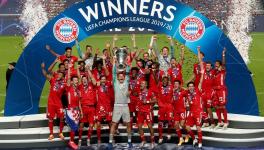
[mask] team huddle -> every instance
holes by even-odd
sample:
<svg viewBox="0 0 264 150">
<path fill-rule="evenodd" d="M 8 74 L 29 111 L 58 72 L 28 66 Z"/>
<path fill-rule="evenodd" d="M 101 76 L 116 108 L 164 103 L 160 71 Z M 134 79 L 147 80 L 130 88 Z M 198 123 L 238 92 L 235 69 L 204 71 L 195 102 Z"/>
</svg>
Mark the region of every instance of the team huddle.
<svg viewBox="0 0 264 150">
<path fill-rule="evenodd" d="M 50 83 L 50 93 L 48 98 L 47 115 L 49 120 L 50 140 L 54 140 L 53 127 L 54 118 L 60 118 L 59 131 L 59 138 L 64 139 L 63 130 L 66 110 L 70 110 L 79 114 L 76 121 L 79 122 L 77 129 L 71 127 L 69 146 L 74 149 L 78 149 L 82 143 L 82 136 L 85 122 L 89 124 L 87 135 L 87 146 L 90 146 L 91 139 L 93 128 L 96 128 L 98 145 L 101 143 L 101 124 L 108 123 L 110 131 L 108 148 L 112 150 L 114 141 L 114 135 L 118 134 L 118 126 L 121 119 L 127 128 L 128 144 L 128 148 L 132 148 L 132 134 L 133 124 L 136 124 L 141 140 L 140 147 L 144 147 L 146 143 L 143 127 L 147 126 L 150 133 L 150 147 L 155 148 L 154 131 L 154 109 L 158 109 L 158 124 L 159 144 L 163 144 L 163 129 L 165 125 L 168 128 L 167 139 L 171 138 L 171 131 L 175 131 L 179 139 L 178 147 L 187 142 L 192 138 L 194 146 L 202 147 L 202 127 L 208 127 L 214 129 L 222 128 L 226 129 L 228 126 L 226 105 L 227 101 L 227 88 L 225 84 L 225 55 L 226 49 L 224 48 L 222 55 L 222 60 L 217 60 L 213 66 L 211 62 L 203 62 L 205 56 L 200 47 L 197 47 L 198 55 L 198 62 L 194 64 L 192 77 L 186 82 L 183 81 L 182 68 L 184 61 L 184 52 L 185 48 L 183 45 L 179 48 L 180 54 L 180 59 L 175 59 L 175 41 L 170 37 L 168 37 L 170 45 L 159 50 L 157 44 L 158 39 L 156 35 L 152 36 L 148 52 L 143 49 L 138 49 L 136 45 L 136 36 L 132 35 L 133 50 L 126 46 L 120 47 L 116 47 L 117 36 L 115 34 L 112 44 L 107 43 L 100 57 L 98 48 L 93 53 L 93 47 L 87 44 L 85 54 L 81 50 L 78 42 L 76 39 L 76 45 L 78 52 L 79 58 L 72 55 L 72 48 L 66 47 L 64 56 L 57 54 L 47 44 L 46 49 L 57 58 L 46 70 L 45 62 L 41 64 L 43 74 Z M 126 65 L 124 70 L 118 70 L 119 62 L 116 54 L 119 49 L 124 50 L 128 54 L 125 60 Z M 78 131 L 79 137 L 78 144 L 73 143 L 76 131 Z M 198 138 L 196 139 L 192 128 L 194 125 L 197 130 Z M 217 124 L 213 117 L 213 110 L 215 110 L 218 119 Z M 57 63 L 59 63 L 57 71 L 53 71 Z M 182 133 L 187 133 L 184 139 Z M 183 88 L 186 83 L 187 88 Z M 139 57 L 143 54 L 142 58 Z"/>
</svg>

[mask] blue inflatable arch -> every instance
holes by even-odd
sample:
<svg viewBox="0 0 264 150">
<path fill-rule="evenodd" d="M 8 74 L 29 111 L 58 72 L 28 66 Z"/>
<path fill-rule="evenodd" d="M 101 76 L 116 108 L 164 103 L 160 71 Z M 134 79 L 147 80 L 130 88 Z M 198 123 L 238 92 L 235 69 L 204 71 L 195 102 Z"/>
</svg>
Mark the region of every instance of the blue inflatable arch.
<svg viewBox="0 0 264 150">
<path fill-rule="evenodd" d="M 200 13 L 181 3 L 171 0 L 115 0 L 111 1 L 105 0 L 86 0 L 70 7 L 50 21 L 41 29 L 24 50 L 19 59 L 9 85 L 6 98 L 5 109 L 4 115 L 7 116 L 34 114 L 38 113 L 39 102 L 45 79 L 41 72 L 40 64 L 44 60 L 48 67 L 55 58 L 45 48 L 46 44 L 51 45 L 54 50 L 59 54 L 64 54 L 65 47 L 74 45 L 74 37 L 77 36 L 80 41 L 90 36 L 108 29 L 126 27 L 136 27 L 152 29 L 158 32 L 166 34 L 183 43 L 192 51 L 197 54 L 196 47 L 201 45 L 202 51 L 207 55 L 205 59 L 214 62 L 222 57 L 221 55 L 223 47 L 227 48 L 226 60 L 227 62 L 227 76 L 226 81 L 228 88 L 228 111 L 231 113 L 255 115 L 259 115 L 258 105 L 255 88 L 248 70 L 242 58 L 237 50 L 232 43 L 222 31 L 208 19 Z"/>
</svg>

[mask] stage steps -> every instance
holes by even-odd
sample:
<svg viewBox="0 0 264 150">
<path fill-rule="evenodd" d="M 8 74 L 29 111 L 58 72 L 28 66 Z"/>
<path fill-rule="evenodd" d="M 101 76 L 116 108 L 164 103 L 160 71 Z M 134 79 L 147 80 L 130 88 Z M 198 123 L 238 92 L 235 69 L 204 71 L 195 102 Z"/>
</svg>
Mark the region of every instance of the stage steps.
<svg viewBox="0 0 264 150">
<path fill-rule="evenodd" d="M 10 117 L 0 117 L 0 149 L 2 148 L 6 149 L 11 148 L 36 148 L 57 147 L 66 146 L 69 134 L 69 130 L 67 126 L 64 127 L 64 134 L 66 138 L 66 141 L 62 141 L 57 138 L 52 142 L 47 140 L 49 134 L 49 130 L 47 126 L 48 122 L 46 118 L 46 114 L 37 114 L 33 115 Z M 203 143 L 205 146 L 224 147 L 249 147 L 264 146 L 264 117 L 250 116 L 246 115 L 228 114 L 230 126 L 227 130 L 217 129 L 203 128 Z M 126 132 L 126 127 L 121 124 L 119 126 L 119 130 L 121 134 L 115 137 L 117 143 L 124 143 L 127 141 Z M 103 125 L 102 132 L 102 140 L 104 143 L 108 143 L 109 132 L 109 128 L 107 125 Z M 166 137 L 167 129 L 164 129 L 164 142 L 169 143 L 177 143 L 178 139 L 175 133 L 175 131 L 171 131 L 172 135 L 172 139 L 167 142 Z M 132 140 L 136 143 L 140 143 L 140 138 L 137 132 L 137 128 L 134 126 L 133 130 L 134 132 Z M 158 134 L 157 117 L 155 117 L 155 122 L 154 126 L 156 142 L 158 141 Z M 96 143 L 97 141 L 96 130 L 94 129 L 92 138 L 91 142 Z M 59 136 L 58 135 L 58 128 L 56 125 L 54 128 L 55 137 Z M 149 136 L 148 129 L 144 129 L 146 134 L 145 135 L 149 141 Z M 85 126 L 83 135 L 87 135 L 87 129 Z M 86 136 L 82 136 L 85 138 L 82 142 L 86 142 Z M 157 112 L 155 109 L 154 115 L 157 116 Z"/>
<path fill-rule="evenodd" d="M 47 127 L 48 121 L 47 117 L 46 119 L 46 114 L 38 114 L 34 115 L 19 116 L 11 117 L 1 117 L 0 124 L 0 129 L 9 129 L 26 128 L 43 127 Z M 245 115 L 232 114 L 228 114 L 229 123 L 229 127 L 231 128 L 242 129 L 264 129 L 264 117 L 253 116 Z M 158 123 L 157 113 L 158 115 L 158 110 L 155 110 L 154 113 L 154 122 Z M 214 114 L 215 120 L 216 118 L 216 114 Z"/>
</svg>

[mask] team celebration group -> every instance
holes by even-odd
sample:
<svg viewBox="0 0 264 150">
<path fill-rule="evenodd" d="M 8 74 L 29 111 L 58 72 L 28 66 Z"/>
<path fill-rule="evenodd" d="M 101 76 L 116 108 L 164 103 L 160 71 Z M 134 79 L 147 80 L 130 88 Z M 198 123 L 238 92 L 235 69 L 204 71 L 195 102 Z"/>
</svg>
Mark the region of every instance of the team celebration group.
<svg viewBox="0 0 264 150">
<path fill-rule="evenodd" d="M 167 139 L 170 140 L 172 133 L 176 133 L 179 139 L 178 146 L 188 142 L 191 137 L 194 146 L 202 147 L 202 127 L 206 127 L 214 129 L 226 129 L 228 125 L 226 105 L 227 101 L 227 88 L 225 82 L 226 71 L 225 68 L 225 57 L 226 49 L 224 48 L 222 55 L 222 60 L 217 60 L 215 63 L 202 61 L 205 56 L 201 49 L 203 47 L 197 47 L 198 55 L 197 63 L 193 65 L 193 74 L 188 81 L 183 81 L 182 68 L 184 61 L 184 52 L 185 48 L 183 45 L 176 49 L 180 54 L 180 58 L 175 58 L 175 41 L 170 37 L 168 37 L 169 45 L 158 50 L 157 45 L 158 39 L 157 35 L 153 35 L 150 40 L 150 44 L 147 50 L 137 48 L 135 35 L 130 36 L 133 44 L 133 49 L 126 46 L 116 47 L 116 43 L 118 39 L 117 34 L 113 38 L 113 43 L 107 43 L 101 53 L 98 48 L 95 51 L 91 45 L 87 45 L 84 54 L 81 50 L 78 42 L 76 39 L 76 45 L 78 52 L 79 58 L 72 55 L 72 48 L 66 47 L 64 55 L 60 55 L 53 51 L 51 46 L 47 45 L 45 49 L 58 58 L 47 68 L 44 62 L 41 64 L 42 72 L 50 84 L 50 91 L 48 99 L 47 110 L 48 123 L 50 134 L 48 139 L 52 141 L 54 137 L 53 129 L 54 119 L 59 118 L 59 138 L 63 140 L 64 138 L 63 132 L 66 110 L 72 110 L 75 122 L 78 122 L 78 129 L 71 128 L 70 135 L 69 146 L 74 149 L 78 149 L 82 144 L 82 137 L 85 123 L 89 125 L 87 133 L 87 146 L 90 146 L 93 129 L 96 128 L 98 145 L 101 143 L 101 132 L 102 124 L 108 124 L 110 128 L 108 149 L 112 149 L 114 143 L 114 136 L 119 134 L 118 127 L 121 119 L 123 125 L 127 126 L 128 148 L 132 148 L 132 129 L 136 127 L 141 140 L 140 148 L 146 146 L 146 141 L 143 128 L 148 127 L 150 135 L 150 148 L 155 148 L 154 129 L 154 110 L 158 110 L 158 144 L 163 144 L 163 128 L 167 128 Z M 116 54 L 120 49 L 126 52 L 125 63 L 125 69 L 119 70 L 119 59 Z M 76 133 L 79 133 L 79 139 L 76 145 L 74 139 Z M 216 122 L 213 117 L 213 109 L 218 117 Z M 196 127 L 198 138 L 196 138 L 193 126 Z M 57 70 L 53 69 L 55 66 L 59 66 Z M 186 135 L 184 139 L 182 133 Z"/>
</svg>

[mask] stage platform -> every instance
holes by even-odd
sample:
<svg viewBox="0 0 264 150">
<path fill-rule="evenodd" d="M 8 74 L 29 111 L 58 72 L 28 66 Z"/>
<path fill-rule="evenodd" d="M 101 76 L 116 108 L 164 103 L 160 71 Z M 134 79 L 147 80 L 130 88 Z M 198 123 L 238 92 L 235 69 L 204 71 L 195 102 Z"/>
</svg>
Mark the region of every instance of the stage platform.
<svg viewBox="0 0 264 150">
<path fill-rule="evenodd" d="M 33 115 L 10 117 L 0 117 L 0 149 L 32 148 L 48 148 L 61 147 L 66 146 L 69 134 L 69 130 L 67 126 L 64 127 L 65 142 L 57 138 L 58 136 L 58 128 L 59 127 L 55 126 L 54 131 L 56 137 L 53 142 L 48 141 L 49 130 L 47 126 L 48 126 L 48 121 L 45 114 L 37 114 Z M 217 129 L 203 128 L 203 146 L 218 147 L 264 147 L 264 117 L 250 116 L 246 115 L 228 114 L 229 121 L 230 125 L 228 129 L 225 130 L 221 129 Z M 127 140 L 126 128 L 120 124 L 119 129 L 120 135 L 115 136 L 116 143 L 125 143 Z M 171 140 L 167 140 L 166 135 L 167 131 L 164 128 L 164 142 L 172 144 L 178 142 L 178 138 L 174 131 L 172 131 L 172 136 Z M 109 135 L 109 129 L 107 125 L 104 125 L 102 129 L 102 142 L 107 143 Z M 133 143 L 140 143 L 140 139 L 137 128 L 134 125 L 133 132 L 133 137 L 132 139 Z M 155 134 L 156 141 L 158 141 L 157 110 L 153 113 L 155 114 L 154 124 Z M 97 142 L 96 131 L 94 128 L 94 130 L 91 142 L 95 143 Z M 149 136 L 148 129 L 144 129 L 146 134 L 147 140 L 149 140 Z M 85 127 L 83 135 L 86 135 L 87 129 Z M 86 140 L 86 136 L 83 136 L 83 142 L 87 141 Z"/>
</svg>

